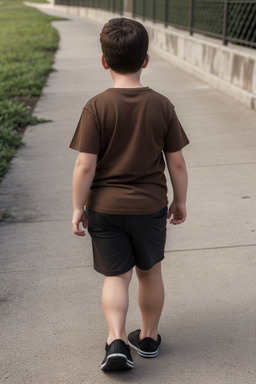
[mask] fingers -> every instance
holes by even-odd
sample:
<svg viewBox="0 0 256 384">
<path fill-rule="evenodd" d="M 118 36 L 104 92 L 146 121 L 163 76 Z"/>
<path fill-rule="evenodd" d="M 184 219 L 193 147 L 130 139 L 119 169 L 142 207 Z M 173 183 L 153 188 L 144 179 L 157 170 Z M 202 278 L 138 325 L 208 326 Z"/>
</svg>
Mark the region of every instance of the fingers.
<svg viewBox="0 0 256 384">
<path fill-rule="evenodd" d="M 81 222 L 84 229 L 88 228 L 87 227 L 87 219 L 85 211 L 82 209 L 76 209 L 78 210 L 74 210 L 73 214 L 72 223 L 73 233 L 78 236 L 85 236 L 85 230 L 80 230 L 79 226 Z"/>
<path fill-rule="evenodd" d="M 184 223 L 186 219 L 187 214 L 186 213 L 186 208 L 185 204 L 181 203 L 172 202 L 172 204 L 171 204 L 168 212 L 167 219 L 170 219 L 170 224 L 177 225 Z"/>
<path fill-rule="evenodd" d="M 169 222 L 170 224 L 177 225 L 184 223 L 186 219 L 186 214 L 185 217 L 182 213 L 178 212 L 172 212 L 170 211 L 167 217 L 168 219 L 172 218 L 171 219 Z"/>
<path fill-rule="evenodd" d="M 186 218 L 184 217 L 180 218 L 176 219 L 178 218 L 173 218 L 170 220 L 170 224 L 176 225 L 183 224 L 181 223 L 185 222 Z"/>
<path fill-rule="evenodd" d="M 85 236 L 85 232 L 84 230 L 80 230 L 79 228 L 79 224 L 75 223 L 72 223 L 73 233 L 78 236 Z"/>
</svg>

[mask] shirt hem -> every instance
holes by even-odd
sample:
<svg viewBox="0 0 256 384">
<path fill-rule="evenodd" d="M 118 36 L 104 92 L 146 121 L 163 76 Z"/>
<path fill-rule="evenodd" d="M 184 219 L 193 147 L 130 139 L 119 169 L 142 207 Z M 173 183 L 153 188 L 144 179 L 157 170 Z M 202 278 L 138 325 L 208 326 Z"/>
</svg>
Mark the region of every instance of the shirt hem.
<svg viewBox="0 0 256 384">
<path fill-rule="evenodd" d="M 157 212 L 163 209 L 167 206 L 168 203 L 166 201 L 166 204 L 160 206 L 149 210 L 114 210 L 102 209 L 97 207 L 93 207 L 89 205 L 86 207 L 93 211 L 104 214 L 115 215 L 133 215 L 131 216 L 138 215 L 149 215 Z"/>
<path fill-rule="evenodd" d="M 75 150 L 79 152 L 88 153 L 98 155 L 99 152 L 96 150 L 85 148 L 80 147 L 72 144 L 71 145 L 70 143 L 69 148 Z"/>
</svg>

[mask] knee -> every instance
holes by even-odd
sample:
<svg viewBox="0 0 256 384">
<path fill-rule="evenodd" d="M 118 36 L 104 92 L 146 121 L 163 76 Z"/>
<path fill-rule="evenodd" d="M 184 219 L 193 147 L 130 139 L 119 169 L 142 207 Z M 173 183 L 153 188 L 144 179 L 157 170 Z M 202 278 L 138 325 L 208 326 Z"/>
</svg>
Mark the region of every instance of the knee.
<svg viewBox="0 0 256 384">
<path fill-rule="evenodd" d="M 132 269 L 127 272 L 116 277 L 120 277 L 119 278 L 124 280 L 127 284 L 129 284 L 131 280 L 133 272 L 133 269 Z"/>
<path fill-rule="evenodd" d="M 161 277 L 162 276 L 161 269 L 161 262 L 156 263 L 151 269 L 147 270 L 141 270 L 140 268 L 136 267 L 136 272 L 138 279 L 149 278 Z"/>
</svg>

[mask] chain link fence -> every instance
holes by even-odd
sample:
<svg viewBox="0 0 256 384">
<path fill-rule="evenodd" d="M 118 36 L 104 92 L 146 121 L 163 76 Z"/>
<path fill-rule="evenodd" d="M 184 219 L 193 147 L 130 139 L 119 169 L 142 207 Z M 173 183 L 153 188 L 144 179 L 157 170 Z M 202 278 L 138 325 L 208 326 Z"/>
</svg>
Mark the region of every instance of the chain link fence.
<svg viewBox="0 0 256 384">
<path fill-rule="evenodd" d="M 154 22 L 159 22 L 179 28 L 187 30 L 192 34 L 195 32 L 209 36 L 222 39 L 224 44 L 231 42 L 240 44 L 256 48 L 256 0 L 246 0 L 242 1 L 234 0 L 134 0 L 133 5 L 133 17 L 140 17 L 144 20 L 151 20 Z"/>
<path fill-rule="evenodd" d="M 166 26 L 173 26 L 177 28 L 188 30 L 190 34 L 198 33 L 217 38 L 222 39 L 224 45 L 230 42 L 254 48 L 256 48 L 256 0 L 153 0 L 133 0 L 133 18 L 139 17 L 145 20 L 149 20 L 162 23 Z M 122 15 L 123 13 L 124 0 L 55 0 L 55 5 L 60 5 L 75 6 L 97 8 L 110 11 Z"/>
</svg>

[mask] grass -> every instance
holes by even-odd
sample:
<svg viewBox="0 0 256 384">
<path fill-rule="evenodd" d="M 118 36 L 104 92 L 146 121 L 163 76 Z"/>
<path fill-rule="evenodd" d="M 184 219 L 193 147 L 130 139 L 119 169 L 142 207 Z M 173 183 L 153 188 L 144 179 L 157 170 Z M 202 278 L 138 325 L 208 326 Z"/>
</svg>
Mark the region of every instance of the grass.
<svg viewBox="0 0 256 384">
<path fill-rule="evenodd" d="M 11 214 L 9 210 L 4 210 L 4 211 L 0 217 L 0 222 L 4 221 L 10 218 Z"/>
<path fill-rule="evenodd" d="M 58 32 L 50 25 L 51 21 L 61 19 L 46 15 L 35 9 L 24 5 L 22 0 L 0 0 L 0 182 L 8 168 L 9 162 L 14 155 L 16 149 L 22 144 L 22 133 L 25 127 L 29 124 L 36 124 L 46 120 L 41 120 L 31 115 L 30 100 L 40 96 L 49 74 L 53 69 L 54 55 L 58 47 L 59 39 Z M 35 0 L 33 2 L 40 2 Z"/>
</svg>

